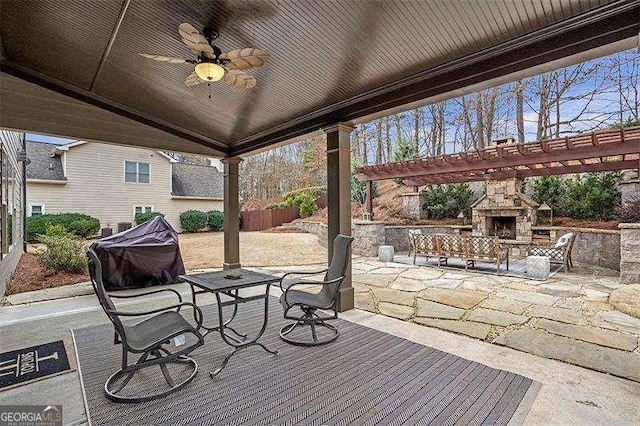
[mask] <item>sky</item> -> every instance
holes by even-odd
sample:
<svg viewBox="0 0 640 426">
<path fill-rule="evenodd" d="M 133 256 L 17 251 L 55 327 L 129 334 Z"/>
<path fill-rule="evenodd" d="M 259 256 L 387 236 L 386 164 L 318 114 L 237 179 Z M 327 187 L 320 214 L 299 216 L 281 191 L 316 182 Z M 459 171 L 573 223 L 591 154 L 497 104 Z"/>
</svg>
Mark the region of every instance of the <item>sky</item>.
<svg viewBox="0 0 640 426">
<path fill-rule="evenodd" d="M 26 133 L 25 138 L 29 141 L 41 142 L 50 143 L 61 145 L 67 144 L 71 142 L 75 141 L 75 139 L 70 139 L 51 136 L 43 135 L 38 134 Z"/>
</svg>

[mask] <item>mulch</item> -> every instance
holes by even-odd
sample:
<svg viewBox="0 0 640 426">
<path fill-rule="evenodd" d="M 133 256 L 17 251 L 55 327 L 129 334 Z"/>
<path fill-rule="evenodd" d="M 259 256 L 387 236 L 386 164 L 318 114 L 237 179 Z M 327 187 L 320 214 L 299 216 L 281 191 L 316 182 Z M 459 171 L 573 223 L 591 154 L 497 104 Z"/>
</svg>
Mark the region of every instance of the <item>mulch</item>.
<svg viewBox="0 0 640 426">
<path fill-rule="evenodd" d="M 60 272 L 54 269 L 45 267 L 40 264 L 34 254 L 28 253 L 24 253 L 16 269 L 10 278 L 7 284 L 6 295 L 16 294 L 24 292 L 56 287 L 83 282 L 89 280 L 88 271 L 77 273 Z"/>
</svg>

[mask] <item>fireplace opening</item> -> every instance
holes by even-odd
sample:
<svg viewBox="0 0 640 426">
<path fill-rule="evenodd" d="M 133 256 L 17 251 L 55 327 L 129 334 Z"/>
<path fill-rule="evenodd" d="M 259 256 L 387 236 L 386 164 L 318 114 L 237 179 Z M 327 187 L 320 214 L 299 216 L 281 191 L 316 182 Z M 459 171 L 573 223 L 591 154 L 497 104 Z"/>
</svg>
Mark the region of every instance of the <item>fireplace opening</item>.
<svg viewBox="0 0 640 426">
<path fill-rule="evenodd" d="M 500 239 L 516 239 L 516 217 L 512 216 L 491 216 L 486 218 L 487 220 L 487 234 L 490 236 L 496 236 Z"/>
</svg>

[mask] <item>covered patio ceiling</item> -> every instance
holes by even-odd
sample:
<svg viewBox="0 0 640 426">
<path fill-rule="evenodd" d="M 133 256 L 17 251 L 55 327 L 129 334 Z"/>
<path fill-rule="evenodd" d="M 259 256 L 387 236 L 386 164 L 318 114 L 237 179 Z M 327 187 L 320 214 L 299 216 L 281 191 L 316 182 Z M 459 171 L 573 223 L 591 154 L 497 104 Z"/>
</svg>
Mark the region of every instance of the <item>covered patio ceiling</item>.
<svg viewBox="0 0 640 426">
<path fill-rule="evenodd" d="M 577 135 L 572 137 L 521 144 L 511 143 L 490 146 L 480 150 L 422 158 L 415 160 L 372 165 L 357 168 L 358 178 L 363 181 L 367 181 L 402 178 L 405 184 L 415 186 L 475 181 L 555 175 L 640 168 L 640 127 L 632 127 L 627 129 L 596 131 Z"/>
<path fill-rule="evenodd" d="M 357 122 L 463 90 L 468 90 L 551 63 L 557 66 L 602 55 L 609 45 L 618 50 L 638 44 L 640 1 L 619 0 L 401 1 L 294 1 L 243 0 L 191 1 L 110 0 L 99 2 L 35 0 L 3 0 L 0 10 L 0 96 L 0 126 L 33 132 L 210 155 L 237 156 L 295 140 L 336 122 Z M 217 83 L 186 88 L 183 81 L 193 65 L 154 62 L 137 55 L 142 52 L 183 57 L 191 55 L 181 40 L 176 27 L 183 22 L 220 31 L 217 43 L 224 52 L 241 47 L 259 47 L 272 55 L 266 66 L 249 71 L 259 81 L 254 89 L 243 90 Z"/>
</svg>

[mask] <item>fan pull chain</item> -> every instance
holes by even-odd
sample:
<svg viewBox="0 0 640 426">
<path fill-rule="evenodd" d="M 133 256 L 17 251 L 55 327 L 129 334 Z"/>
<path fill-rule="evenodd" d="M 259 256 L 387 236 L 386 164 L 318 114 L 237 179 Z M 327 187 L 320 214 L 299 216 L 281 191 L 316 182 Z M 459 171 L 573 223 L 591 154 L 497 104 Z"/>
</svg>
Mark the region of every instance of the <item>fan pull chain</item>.
<svg viewBox="0 0 640 426">
<path fill-rule="evenodd" d="M 208 98 L 211 99 L 211 91 L 210 86 L 211 88 L 210 82 L 208 82 Z"/>
</svg>

